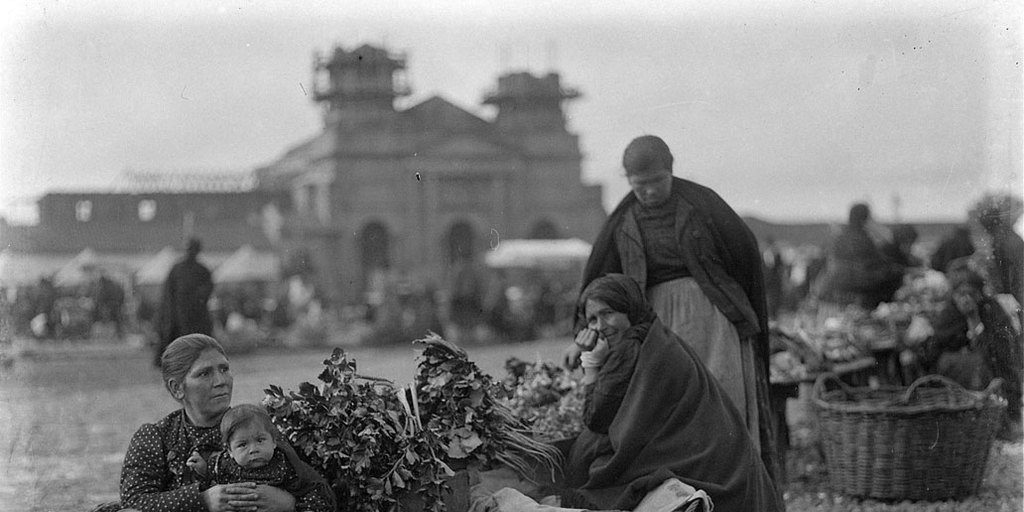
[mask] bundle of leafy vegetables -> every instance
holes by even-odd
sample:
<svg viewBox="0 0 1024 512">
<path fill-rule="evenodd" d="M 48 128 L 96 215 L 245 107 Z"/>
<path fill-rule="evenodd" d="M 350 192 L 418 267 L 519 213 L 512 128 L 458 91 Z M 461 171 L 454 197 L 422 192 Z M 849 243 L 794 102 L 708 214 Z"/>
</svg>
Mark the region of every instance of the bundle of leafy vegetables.
<svg viewBox="0 0 1024 512">
<path fill-rule="evenodd" d="M 452 460 L 461 460 L 487 467 L 499 464 L 512 468 L 529 479 L 541 468 L 548 474 L 553 474 L 560 469 L 561 454 L 556 447 L 533 438 L 531 428 L 510 410 L 504 400 L 510 396 L 511 389 L 483 372 L 468 358 L 463 350 L 433 334 L 416 342 L 424 346 L 415 380 L 416 392 L 425 428 L 437 433 L 445 447 L 446 455 Z"/>
<path fill-rule="evenodd" d="M 441 443 L 435 432 L 418 428 L 418 419 L 403 406 L 400 396 L 405 392 L 388 381 L 357 375 L 355 361 L 349 359 L 342 349 L 336 348 L 329 359 L 324 361 L 325 368 L 319 376 L 322 385 L 318 386 L 305 382 L 300 385 L 298 392 L 285 393 L 280 387 L 272 385 L 265 391 L 264 403 L 274 422 L 298 452 L 326 477 L 337 496 L 340 510 L 359 512 L 403 510 L 403 497 L 415 494 L 421 498 L 425 512 L 441 512 L 445 510 L 444 496 L 452 491 L 445 478 L 455 474 L 437 450 Z"/>
<path fill-rule="evenodd" d="M 531 428 L 532 435 L 537 439 L 552 442 L 577 437 L 583 428 L 582 417 L 585 397 L 579 374 L 568 371 L 559 365 L 548 361 L 526 362 L 513 357 L 506 361 L 505 367 L 507 374 L 503 382 L 505 386 L 512 389 L 512 394 L 507 400 L 508 406 L 516 417 L 522 418 Z"/>
<path fill-rule="evenodd" d="M 405 509 L 407 496 L 419 496 L 425 512 L 445 512 L 444 497 L 452 491 L 445 478 L 455 476 L 452 467 L 506 465 L 529 479 L 540 466 L 553 475 L 560 464 L 560 451 L 531 437 L 529 429 L 501 400 L 510 390 L 493 380 L 468 359 L 464 351 L 433 334 L 416 342 L 424 347 L 412 386 L 401 388 L 386 380 L 358 375 L 355 362 L 341 348 L 335 348 L 319 377 L 320 385 L 303 382 L 296 393 L 270 384 L 263 402 L 274 422 L 296 450 L 326 477 L 338 497 L 339 509 L 355 512 L 399 511 Z"/>
</svg>

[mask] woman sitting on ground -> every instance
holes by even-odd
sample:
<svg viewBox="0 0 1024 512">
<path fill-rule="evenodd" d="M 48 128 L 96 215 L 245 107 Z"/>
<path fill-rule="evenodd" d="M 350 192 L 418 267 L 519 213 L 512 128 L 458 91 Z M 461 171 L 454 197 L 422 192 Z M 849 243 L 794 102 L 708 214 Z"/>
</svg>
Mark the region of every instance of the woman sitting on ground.
<svg viewBox="0 0 1024 512">
<path fill-rule="evenodd" d="M 233 380 L 224 350 L 216 340 L 203 334 L 190 334 L 175 339 L 161 355 L 161 367 L 165 388 L 182 407 L 155 423 L 143 425 L 132 437 L 122 468 L 120 488 L 121 503 L 101 506 L 98 510 L 109 511 L 123 508 L 145 512 L 217 512 L 247 510 L 272 511 L 292 511 L 300 508 L 294 496 L 282 489 L 252 482 L 213 485 L 206 488 L 199 477 L 185 463 L 196 450 L 204 457 L 223 449 L 220 425 L 222 416 L 229 410 L 232 397 Z M 318 512 L 334 511 L 334 496 L 325 484 L 316 506 L 304 508 Z M 295 470 L 316 473 L 310 466 L 298 462 L 305 467 Z"/>
<path fill-rule="evenodd" d="M 575 342 L 580 346 L 586 394 L 583 419 L 586 428 L 572 446 L 566 465 L 566 491 L 562 493 L 562 506 L 598 510 L 632 510 L 646 494 L 673 477 L 710 495 L 716 512 L 783 510 L 772 482 L 759 457 L 741 415 L 691 347 L 660 322 L 636 282 L 623 274 L 610 274 L 590 282 L 579 298 L 578 308 L 588 326 L 577 335 Z"/>
</svg>

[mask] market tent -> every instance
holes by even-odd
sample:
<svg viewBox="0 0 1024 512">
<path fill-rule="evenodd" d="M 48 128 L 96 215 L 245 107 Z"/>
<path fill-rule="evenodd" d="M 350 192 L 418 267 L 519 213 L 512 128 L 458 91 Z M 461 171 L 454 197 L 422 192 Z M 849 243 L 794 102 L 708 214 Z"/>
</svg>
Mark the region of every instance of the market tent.
<svg viewBox="0 0 1024 512">
<path fill-rule="evenodd" d="M 181 256 L 172 246 L 166 246 L 144 263 L 140 269 L 135 273 L 135 284 L 141 286 L 147 286 L 162 285 L 166 279 L 173 265 L 178 261 Z"/>
<path fill-rule="evenodd" d="M 501 241 L 500 245 L 486 254 L 485 261 L 488 266 L 494 268 L 519 268 L 562 269 L 584 264 L 589 256 L 592 245 L 582 240 L 574 238 L 572 239 L 517 239 Z"/>
<path fill-rule="evenodd" d="M 267 282 L 278 281 L 280 272 L 278 256 L 271 252 L 257 251 L 250 245 L 244 245 L 220 264 L 213 272 L 213 281 L 218 284 L 231 283 L 258 282 Z"/>
<path fill-rule="evenodd" d="M 52 276 L 71 259 L 69 255 L 37 254 L 22 253 L 4 249 L 0 254 L 0 286 L 9 287 L 16 287 L 37 284 L 41 278 Z"/>
<path fill-rule="evenodd" d="M 91 272 L 98 268 L 99 264 L 99 260 L 95 252 L 90 248 L 85 248 L 57 271 L 54 277 L 54 285 L 61 287 L 76 286 L 90 282 L 91 277 Z"/>
</svg>

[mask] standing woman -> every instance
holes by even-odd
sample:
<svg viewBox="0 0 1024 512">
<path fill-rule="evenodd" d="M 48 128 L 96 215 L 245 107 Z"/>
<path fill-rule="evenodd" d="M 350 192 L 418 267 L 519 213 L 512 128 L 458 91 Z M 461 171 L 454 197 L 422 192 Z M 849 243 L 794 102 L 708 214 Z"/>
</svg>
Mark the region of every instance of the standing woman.
<svg viewBox="0 0 1024 512">
<path fill-rule="evenodd" d="M 120 484 L 121 502 L 117 507 L 145 512 L 215 512 L 244 510 L 291 511 L 295 506 L 294 496 L 284 490 L 251 482 L 211 486 L 203 491 L 197 477 L 185 463 L 193 451 L 199 451 L 204 457 L 223 448 L 219 424 L 232 399 L 233 380 L 224 350 L 216 340 L 203 334 L 190 334 L 174 340 L 161 355 L 161 366 L 165 388 L 182 407 L 156 422 L 142 425 L 132 437 L 123 463 Z M 107 505 L 98 510 L 119 510 Z"/>
<path fill-rule="evenodd" d="M 611 214 L 597 238 L 584 271 L 582 290 L 596 278 L 611 273 L 624 273 L 639 283 L 661 321 L 695 350 L 740 413 L 757 450 L 772 476 L 778 474 L 769 392 L 767 308 L 761 255 L 755 236 L 737 214 L 713 190 L 693 182 L 672 176 L 673 157 L 666 143 L 659 137 L 647 135 L 633 139 L 624 151 L 623 164 L 631 190 Z"/>
</svg>

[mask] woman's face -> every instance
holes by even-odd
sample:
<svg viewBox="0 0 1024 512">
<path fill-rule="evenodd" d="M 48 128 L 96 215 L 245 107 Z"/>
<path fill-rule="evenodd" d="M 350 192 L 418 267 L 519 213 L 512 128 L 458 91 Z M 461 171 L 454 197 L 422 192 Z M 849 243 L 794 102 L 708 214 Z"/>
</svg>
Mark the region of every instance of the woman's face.
<svg viewBox="0 0 1024 512">
<path fill-rule="evenodd" d="M 627 314 L 613 310 L 612 308 L 602 301 L 594 299 L 588 299 L 585 305 L 585 316 L 588 328 L 592 329 L 598 332 L 600 336 L 610 343 L 613 341 L 618 340 L 622 333 L 631 326 Z"/>
<path fill-rule="evenodd" d="M 233 379 L 226 357 L 215 349 L 205 349 L 192 365 L 187 373 L 181 386 L 180 397 L 187 415 L 196 424 L 200 426 L 211 426 L 218 423 L 222 414 L 230 407 L 233 387 Z"/>
<path fill-rule="evenodd" d="M 671 193 L 672 181 L 672 170 L 651 170 L 627 175 L 627 179 L 633 193 L 637 198 L 641 204 L 647 207 L 651 207 L 660 205 L 669 199 Z"/>
<path fill-rule="evenodd" d="M 954 290 L 952 294 L 953 299 L 957 307 L 963 314 L 968 315 L 974 313 L 977 309 L 977 304 L 981 299 L 981 292 L 969 285 L 961 285 Z"/>
</svg>

